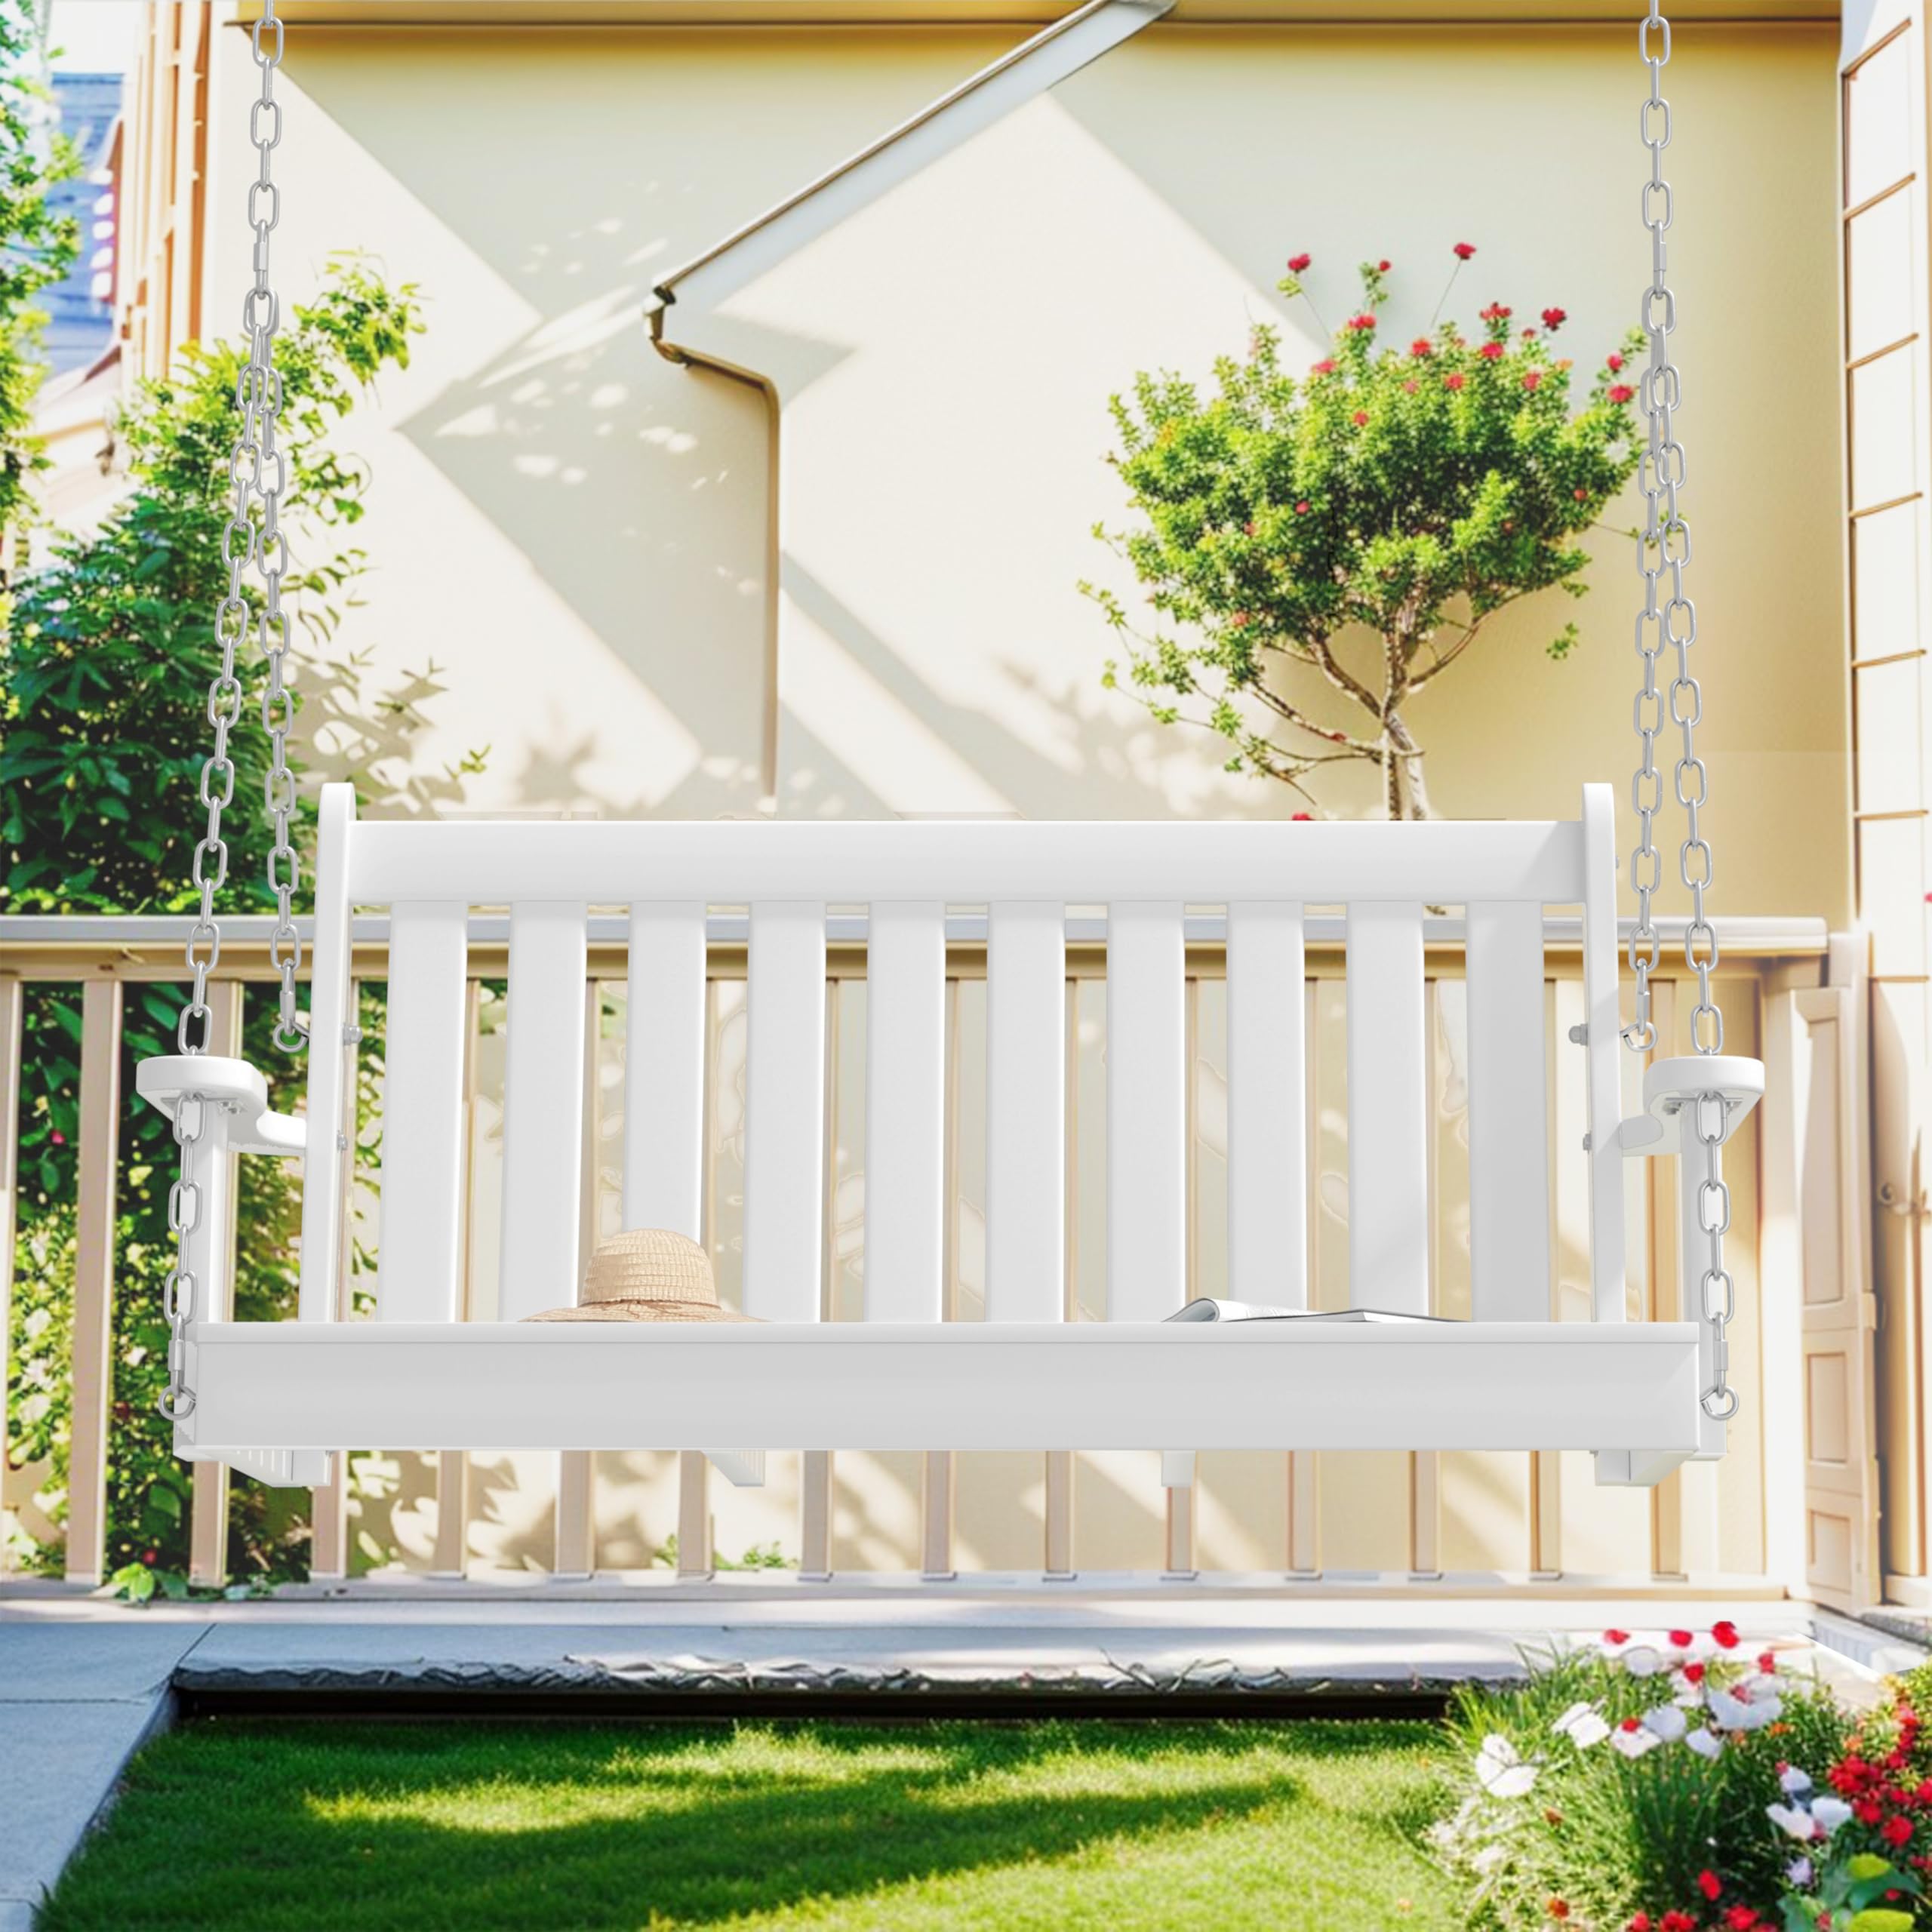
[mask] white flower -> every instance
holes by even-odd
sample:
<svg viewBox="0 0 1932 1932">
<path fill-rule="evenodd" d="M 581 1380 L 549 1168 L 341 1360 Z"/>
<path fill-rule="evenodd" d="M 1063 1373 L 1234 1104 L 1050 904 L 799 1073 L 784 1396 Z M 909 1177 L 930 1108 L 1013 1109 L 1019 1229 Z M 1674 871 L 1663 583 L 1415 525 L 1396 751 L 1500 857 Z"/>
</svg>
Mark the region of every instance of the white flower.
<svg viewBox="0 0 1932 1932">
<path fill-rule="evenodd" d="M 1851 1807 L 1844 1801 L 1835 1797 L 1827 1795 L 1817 1798 L 1810 1807 L 1812 1817 L 1823 1834 L 1828 1836 L 1850 1820 L 1853 1815 Z"/>
<path fill-rule="evenodd" d="M 1644 1715 L 1643 1724 L 1663 1742 L 1676 1742 L 1684 1737 L 1688 1727 L 1683 1711 L 1673 1703 L 1658 1706 Z"/>
<path fill-rule="evenodd" d="M 1709 1759 L 1715 1759 L 1721 1755 L 1723 1747 L 1721 1740 L 1707 1727 L 1688 1733 L 1684 1741 L 1690 1749 Z"/>
<path fill-rule="evenodd" d="M 1656 1733 L 1640 1724 L 1629 1730 L 1620 1726 L 1611 1733 L 1611 1741 L 1613 1747 L 1629 1758 L 1634 1760 L 1640 1758 L 1664 1741 Z"/>
<path fill-rule="evenodd" d="M 1799 1795 L 1810 1791 L 1813 1787 L 1813 1780 L 1807 1773 L 1796 1767 L 1788 1767 L 1782 1774 L 1780 1780 L 1781 1788 L 1787 1795 Z"/>
<path fill-rule="evenodd" d="M 1610 1734 L 1611 1727 L 1593 1705 L 1578 1702 L 1572 1705 L 1556 1721 L 1552 1728 L 1558 1734 L 1567 1735 L 1579 1749 L 1588 1749 L 1601 1742 Z"/>
<path fill-rule="evenodd" d="M 1708 1700 L 1712 1723 L 1722 1729 L 1749 1732 L 1761 1728 L 1777 1719 L 1781 1710 L 1781 1700 L 1774 1694 L 1761 1693 L 1748 1700 L 1715 1687 L 1710 1690 Z"/>
<path fill-rule="evenodd" d="M 1507 1739 L 1494 1733 L 1485 1737 L 1475 1761 L 1478 1780 L 1491 1796 L 1500 1798 L 1518 1798 L 1527 1795 L 1537 1782 L 1537 1766 L 1524 1761 Z"/>
<path fill-rule="evenodd" d="M 1657 1648 L 1647 1644 L 1639 1644 L 1624 1653 L 1622 1660 L 1624 1669 L 1632 1676 L 1643 1678 L 1657 1675 L 1666 1669 L 1666 1660 Z"/>
<path fill-rule="evenodd" d="M 1808 1841 L 1818 1835 L 1818 1829 L 1810 1813 L 1800 1806 L 1774 1804 L 1767 1807 L 1767 1814 L 1786 1834 L 1801 1842 Z"/>
<path fill-rule="evenodd" d="M 1810 1887 L 1814 1876 L 1814 1869 L 1812 1860 L 1807 1857 L 1800 1857 L 1792 1861 L 1786 1869 L 1786 1878 L 1789 1883 L 1801 1888 Z"/>
</svg>

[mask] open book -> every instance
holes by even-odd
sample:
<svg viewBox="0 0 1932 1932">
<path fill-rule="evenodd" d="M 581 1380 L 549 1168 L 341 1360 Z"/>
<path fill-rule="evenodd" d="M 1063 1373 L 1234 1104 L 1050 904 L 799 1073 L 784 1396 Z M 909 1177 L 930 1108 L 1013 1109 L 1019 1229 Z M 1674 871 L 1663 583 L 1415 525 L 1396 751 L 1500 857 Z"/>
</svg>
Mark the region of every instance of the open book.
<svg viewBox="0 0 1932 1932">
<path fill-rule="evenodd" d="M 1275 1320 L 1327 1322 L 1404 1322 L 1435 1321 L 1438 1318 L 1366 1309 L 1315 1311 L 1204 1297 L 1193 1300 L 1164 1320 L 1172 1322 L 1229 1322 Z"/>
</svg>

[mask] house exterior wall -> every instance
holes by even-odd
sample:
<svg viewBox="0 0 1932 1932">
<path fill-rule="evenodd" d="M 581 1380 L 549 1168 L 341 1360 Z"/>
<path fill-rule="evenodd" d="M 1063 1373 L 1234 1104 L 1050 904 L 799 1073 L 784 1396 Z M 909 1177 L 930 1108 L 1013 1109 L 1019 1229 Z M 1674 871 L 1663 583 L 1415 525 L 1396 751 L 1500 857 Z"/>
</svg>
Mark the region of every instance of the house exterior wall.
<svg viewBox="0 0 1932 1932">
<path fill-rule="evenodd" d="M 425 288 L 431 331 L 352 435 L 371 466 L 372 605 L 355 635 L 392 662 L 444 663 L 451 686 L 417 752 L 429 763 L 490 745 L 475 803 L 699 815 L 755 808 L 771 780 L 783 811 L 989 811 L 1042 817 L 1292 810 L 1283 790 L 1221 776 L 1213 745 L 1155 728 L 1098 684 L 1110 639 L 1075 584 L 1109 568 L 1088 528 L 1121 513 L 1105 400 L 1140 366 L 1205 367 L 1281 305 L 1271 286 L 1287 252 L 1311 248 L 1324 310 L 1344 303 L 1349 266 L 1367 254 L 1398 263 L 1392 330 L 1427 318 L 1456 239 L 1480 246 L 1455 304 L 1561 303 L 1577 355 L 1599 354 L 1625 328 L 1646 271 L 1633 116 L 1642 81 L 1625 29 L 1155 26 L 905 186 L 740 297 L 700 341 L 776 377 L 784 394 L 777 771 L 767 772 L 771 449 L 756 392 L 653 358 L 635 318 L 654 280 L 1013 42 L 1007 29 L 290 30 L 279 260 L 297 294 L 334 248 L 358 245 Z M 1834 38 L 1828 23 L 1727 26 L 1684 26 L 1672 71 L 1685 414 L 1723 909 L 1844 917 L 1848 907 L 1845 698 L 1838 670 L 1836 297 L 1828 256 L 1835 175 Z M 1626 771 L 1633 579 L 1620 537 L 1603 532 L 1579 654 L 1552 666 L 1540 646 L 1572 612 L 1561 599 L 1508 615 L 1484 654 L 1417 701 L 1435 795 L 1454 816 L 1567 812 L 1578 777 Z M 217 35 L 206 297 L 218 318 L 245 283 L 241 35 Z M 1322 792 L 1326 809 L 1373 809 L 1367 774 Z"/>
<path fill-rule="evenodd" d="M 1269 315 L 1282 257 L 1306 247 L 1334 276 L 1311 281 L 1332 317 L 1356 259 L 1386 254 L 1402 271 L 1391 328 L 1426 320 L 1455 240 L 1480 246 L 1455 305 L 1562 303 L 1579 357 L 1610 346 L 1628 322 L 1647 267 L 1636 205 L 1638 69 L 1626 28 L 1157 27 L 974 142 L 739 297 L 700 340 L 777 382 L 780 465 L 757 391 L 656 357 L 638 317 L 655 279 L 1014 42 L 998 27 L 426 29 L 303 24 L 289 30 L 278 261 L 286 300 L 312 289 L 331 250 L 356 245 L 425 291 L 431 331 L 350 432 L 371 470 L 368 602 L 343 639 L 393 669 L 437 663 L 448 688 L 413 753 L 432 769 L 488 745 L 469 807 L 667 814 L 983 811 L 1043 817 L 1287 812 L 1300 801 L 1221 774 L 1213 746 L 1157 730 L 1098 682 L 1109 637 L 1075 584 L 1107 568 L 1088 526 L 1120 515 L 1105 399 L 1141 365 L 1204 366 Z M 1841 663 L 1834 29 L 1826 23 L 1680 27 L 1671 82 L 1690 481 L 1722 911 L 1847 917 L 1847 721 Z M 1579 780 L 1627 771 L 1635 583 L 1623 537 L 1605 532 L 1588 603 L 1520 613 L 1417 707 L 1438 804 L 1457 816 L 1573 815 Z M 1439 1482 L 1441 1567 L 1522 1575 L 1535 1566 L 1534 1524 L 1558 1522 L 1573 1572 L 1752 1574 L 1767 1561 L 1761 1420 L 1724 1465 L 1687 1471 L 1659 1501 L 1507 1457 L 1446 1459 Z M 217 29 L 211 51 L 207 226 L 197 299 L 211 318 L 235 314 L 247 276 L 246 40 Z M 1401 1571 L 1412 1563 L 1417 1477 L 1411 1458 L 1324 1458 L 1316 1484 L 1328 1568 Z M 916 1567 L 918 1477 L 910 1458 L 841 1458 L 833 1481 L 833 1546 L 839 1567 Z M 1204 1470 L 1197 1551 L 1203 1567 L 1279 1567 L 1294 1472 L 1267 1458 Z M 1037 1567 L 1044 1476 L 1038 1458 L 979 1458 L 958 1473 L 959 1560 L 965 1567 Z M 1135 1458 L 1083 1457 L 1075 1490 L 1082 1570 L 1147 1569 L 1161 1560 L 1160 1492 Z M 512 1568 L 540 1564 L 550 1546 L 554 1458 L 477 1459 L 469 1492 L 478 1555 Z M 604 1458 L 598 1476 L 605 1561 L 648 1563 L 676 1494 L 669 1458 Z M 365 1457 L 358 1527 L 426 1567 L 437 1546 L 433 1465 Z M 795 1537 L 799 1472 L 778 1457 L 765 1492 L 715 1491 L 720 1548 Z M 1734 1049 L 1751 1051 L 1762 993 L 1748 971 L 1729 980 Z M 1573 614 L 1584 645 L 1559 666 L 1540 647 Z M 484 1128 L 475 1226 L 495 1226 Z M 1367 786 L 1336 786 L 1324 808 L 1372 811 Z M 1453 1107 L 1437 1125 L 1448 1174 L 1460 1142 Z M 1740 1145 L 1740 1201 L 1752 1195 L 1751 1137 Z"/>
</svg>

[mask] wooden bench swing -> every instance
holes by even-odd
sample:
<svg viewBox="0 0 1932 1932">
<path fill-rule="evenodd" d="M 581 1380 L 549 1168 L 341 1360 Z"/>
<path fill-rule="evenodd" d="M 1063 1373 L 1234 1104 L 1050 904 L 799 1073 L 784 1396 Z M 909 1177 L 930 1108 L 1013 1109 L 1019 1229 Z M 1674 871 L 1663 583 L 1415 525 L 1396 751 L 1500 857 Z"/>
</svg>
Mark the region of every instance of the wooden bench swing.
<svg viewBox="0 0 1932 1932">
<path fill-rule="evenodd" d="M 202 1052 L 226 789 L 245 564 L 262 571 L 283 1045 L 299 1046 L 280 580 L 268 229 L 251 197 L 257 239 L 224 642 L 195 875 L 202 894 L 178 1053 L 140 1066 L 138 1094 L 173 1118 L 180 1150 L 166 1414 L 179 1452 L 278 1484 L 320 1484 L 343 1447 L 589 1450 L 739 1444 L 713 1457 L 735 1481 L 758 1481 L 768 1449 L 1590 1450 L 1601 1481 L 1649 1484 L 1686 1459 L 1721 1454 L 1731 1414 L 1721 1146 L 1763 1091 L 1760 1063 L 1723 1054 L 1709 921 L 1689 600 L 1660 226 L 1651 291 L 1640 734 L 1637 1025 L 1620 1026 L 1615 834 L 1610 789 L 1585 786 L 1577 819 L 1540 823 L 358 823 L 349 786 L 321 794 L 306 1114 L 274 1113 L 255 1067 Z M 521 1322 L 578 1293 L 587 919 L 592 908 L 629 908 L 623 1223 L 700 1234 L 707 909 L 750 909 L 743 1306 L 759 1325 Z M 1306 1309 L 1309 1158 L 1303 1014 L 1305 908 L 1346 909 L 1349 1294 L 1388 1320 L 1168 1324 L 1186 1293 L 1185 910 L 1226 912 L 1228 981 L 1228 1295 Z M 1065 929 L 1069 906 L 1106 907 L 1107 1321 L 1064 1321 Z M 472 906 L 510 908 L 499 1321 L 459 1318 L 466 934 Z M 827 908 L 863 907 L 867 989 L 864 1320 L 820 1321 Z M 1427 906 L 1464 909 L 1473 1319 L 1430 1321 L 1424 932 Z M 986 1320 L 943 1321 L 946 918 L 983 910 L 987 934 Z M 373 1321 L 336 1318 L 352 1121 L 351 912 L 368 906 L 391 915 L 378 1281 Z M 1591 1320 L 1553 1321 L 1543 921 L 1552 906 L 1581 910 L 1586 1110 L 1558 1124 L 1561 1157 L 1588 1163 Z M 1619 1040 L 1651 1048 L 1659 660 L 1667 645 L 1692 905 L 1687 956 L 1700 983 L 1695 1053 L 1649 1064 L 1641 1115 L 1620 1118 Z M 225 1321 L 229 1155 L 302 1160 L 299 1317 L 281 1323 Z M 1675 1155 L 1684 1321 L 1626 1319 L 1625 1161 Z M 272 4 L 254 34 L 266 101 L 281 45 Z M 1654 102 L 1667 44 L 1654 5 L 1642 35 Z"/>
</svg>

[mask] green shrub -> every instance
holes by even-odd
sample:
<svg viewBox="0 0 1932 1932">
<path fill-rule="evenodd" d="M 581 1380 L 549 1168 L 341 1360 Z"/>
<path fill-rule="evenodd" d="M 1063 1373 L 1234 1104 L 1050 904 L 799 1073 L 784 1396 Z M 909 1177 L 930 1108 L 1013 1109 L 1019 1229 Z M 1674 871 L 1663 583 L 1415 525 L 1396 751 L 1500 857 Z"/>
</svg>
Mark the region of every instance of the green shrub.
<svg viewBox="0 0 1932 1932">
<path fill-rule="evenodd" d="M 48 566 L 20 580 L 1 653 L 1 909 L 13 912 L 180 912 L 192 904 L 188 858 L 202 823 L 195 797 L 207 746 L 206 690 L 220 662 L 212 620 L 227 577 L 220 554 L 240 347 L 191 346 L 168 377 L 138 385 L 118 423 L 131 488 L 98 531 L 57 539 Z M 332 439 L 383 368 L 403 365 L 420 321 L 411 286 L 391 286 L 358 260 L 334 262 L 315 302 L 295 309 L 278 343 L 292 561 L 285 590 L 296 620 L 303 709 L 293 759 L 306 792 L 319 774 L 354 780 L 365 803 L 389 811 L 420 811 L 457 792 L 477 759 L 427 783 L 389 776 L 440 688 L 433 668 L 371 694 L 366 656 L 331 650 L 367 561 L 340 534 L 361 517 L 364 472 Z M 169 1261 L 165 1201 L 174 1163 L 165 1121 L 132 1102 L 135 1063 L 174 1050 L 180 989 L 129 983 L 125 1008 L 106 1560 L 172 1572 L 186 1568 L 191 1480 L 153 1406 L 165 1375 L 161 1284 Z M 63 1511 L 70 1394 L 63 1357 L 74 1275 L 69 1229 L 78 1155 L 79 1000 L 65 990 L 45 989 L 28 1002 L 20 1126 L 22 1188 L 8 1393 L 25 1457 L 49 1466 L 45 1500 L 57 1521 Z M 235 1310 L 240 1318 L 267 1318 L 293 1310 L 300 1194 L 288 1163 L 241 1162 Z M 241 667 L 250 689 L 231 748 L 238 771 L 225 829 L 232 857 L 220 912 L 271 907 L 263 869 L 271 838 L 261 802 L 267 747 L 256 721 L 261 668 Z M 299 1494 L 238 1483 L 231 1500 L 229 1568 L 243 1579 L 300 1574 L 307 1551 Z M 278 1083 L 303 1073 L 272 1046 L 270 1002 L 245 1003 L 243 1052 Z M 365 1093 L 379 1063 L 365 1055 Z M 298 842 L 313 820 L 297 814 Z"/>
</svg>

